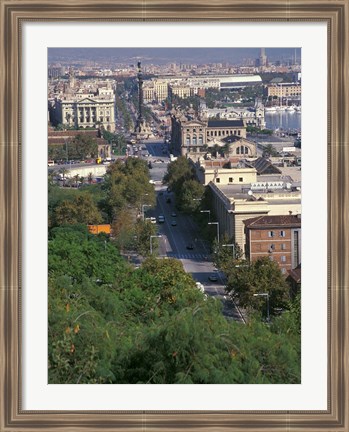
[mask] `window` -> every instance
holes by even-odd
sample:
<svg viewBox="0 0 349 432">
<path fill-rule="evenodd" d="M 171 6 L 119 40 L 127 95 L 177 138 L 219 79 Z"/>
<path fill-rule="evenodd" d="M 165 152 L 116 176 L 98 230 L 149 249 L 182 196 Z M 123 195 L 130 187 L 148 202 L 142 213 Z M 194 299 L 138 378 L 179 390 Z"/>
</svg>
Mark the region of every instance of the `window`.
<svg viewBox="0 0 349 432">
<path fill-rule="evenodd" d="M 220 183 L 220 178 L 216 178 L 216 183 Z"/>
<path fill-rule="evenodd" d="M 237 147 L 236 150 L 236 154 L 240 154 L 240 147 Z"/>
<path fill-rule="evenodd" d="M 243 182 L 243 177 L 239 177 L 239 182 Z"/>
<path fill-rule="evenodd" d="M 274 259 L 275 258 L 271 255 L 268 257 L 270 261 L 273 261 Z"/>
<path fill-rule="evenodd" d="M 239 129 L 238 131 L 238 135 L 240 136 L 241 135 L 241 131 Z"/>
<path fill-rule="evenodd" d="M 191 141 L 189 134 L 188 136 L 187 134 L 186 141 L 186 145 L 190 145 Z"/>
<path fill-rule="evenodd" d="M 268 251 L 271 252 L 273 252 L 275 249 L 275 244 L 271 244 Z"/>
<path fill-rule="evenodd" d="M 203 135 L 199 135 L 199 145 L 203 145 Z"/>
<path fill-rule="evenodd" d="M 286 250 L 286 244 L 281 244 L 281 250 Z"/>
<path fill-rule="evenodd" d="M 268 233 L 268 237 L 274 237 L 274 232 L 273 231 L 269 231 Z"/>
<path fill-rule="evenodd" d="M 286 256 L 281 256 L 281 262 L 284 263 L 286 262 Z"/>
<path fill-rule="evenodd" d="M 285 268 L 281 268 L 281 273 L 284 274 L 286 273 L 286 269 Z"/>
<path fill-rule="evenodd" d="M 280 231 L 280 237 L 285 237 L 285 231 Z"/>
<path fill-rule="evenodd" d="M 231 183 L 233 182 L 233 178 L 231 177 L 230 176 L 228 180 L 230 184 Z"/>
<path fill-rule="evenodd" d="M 193 145 L 197 145 L 197 137 L 195 134 L 193 137 Z"/>
</svg>

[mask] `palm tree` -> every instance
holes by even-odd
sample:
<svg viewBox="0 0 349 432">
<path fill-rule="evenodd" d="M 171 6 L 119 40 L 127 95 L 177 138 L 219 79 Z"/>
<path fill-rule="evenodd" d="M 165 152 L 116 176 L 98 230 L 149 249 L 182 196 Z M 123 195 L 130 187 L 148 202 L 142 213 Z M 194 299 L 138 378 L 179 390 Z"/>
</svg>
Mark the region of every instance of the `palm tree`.
<svg viewBox="0 0 349 432">
<path fill-rule="evenodd" d="M 65 185 L 66 175 L 69 172 L 68 169 L 67 169 L 63 167 L 59 170 L 60 175 L 61 173 L 62 175 L 63 182 L 63 186 Z"/>
<path fill-rule="evenodd" d="M 80 178 L 79 174 L 77 174 L 74 176 L 75 182 L 76 187 L 78 187 L 78 185 Z"/>
<path fill-rule="evenodd" d="M 71 188 L 73 183 L 74 183 L 74 179 L 71 177 L 67 179 L 67 183 L 70 188 Z"/>
<path fill-rule="evenodd" d="M 48 181 L 50 185 L 54 184 L 54 180 L 57 176 L 57 171 L 53 170 L 48 172 Z"/>
<path fill-rule="evenodd" d="M 93 180 L 93 174 L 91 171 L 88 175 L 87 180 L 88 178 L 88 183 L 91 184 L 92 184 Z"/>
</svg>

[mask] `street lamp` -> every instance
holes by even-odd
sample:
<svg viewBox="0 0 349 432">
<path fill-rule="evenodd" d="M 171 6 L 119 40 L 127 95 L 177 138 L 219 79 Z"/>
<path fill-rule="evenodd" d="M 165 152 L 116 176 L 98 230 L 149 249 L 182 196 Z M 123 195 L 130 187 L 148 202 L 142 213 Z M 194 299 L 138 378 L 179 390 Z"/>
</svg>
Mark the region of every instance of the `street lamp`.
<svg viewBox="0 0 349 432">
<path fill-rule="evenodd" d="M 209 217 L 208 215 L 209 219 L 209 223 L 210 221 L 210 215 L 211 211 L 209 210 L 201 210 L 200 213 L 208 213 Z"/>
<path fill-rule="evenodd" d="M 142 206 L 141 204 L 141 209 L 142 219 L 144 222 L 144 208 L 147 207 L 151 207 L 151 205 L 143 204 Z M 143 194 L 142 193 L 141 201 L 142 201 L 144 197 L 150 195 L 147 193 Z"/>
<path fill-rule="evenodd" d="M 145 204 L 144 203 L 141 207 L 142 211 L 141 210 L 142 215 L 142 219 L 144 222 L 145 218 L 144 211 L 145 207 L 151 207 L 151 205 Z"/>
<path fill-rule="evenodd" d="M 66 149 L 66 164 L 68 164 L 68 140 L 64 140 Z"/>
<path fill-rule="evenodd" d="M 219 222 L 208 222 L 208 225 L 217 225 L 217 239 L 219 245 Z"/>
<path fill-rule="evenodd" d="M 162 238 L 162 235 L 151 235 L 150 238 L 150 254 L 152 255 L 153 252 L 152 247 L 152 239 L 155 238 Z"/>
<path fill-rule="evenodd" d="M 269 303 L 269 293 L 257 293 L 252 295 L 255 297 L 266 297 L 267 311 L 267 320 L 268 324 L 270 320 Z"/>
<path fill-rule="evenodd" d="M 222 244 L 222 247 L 232 247 L 233 251 L 233 259 L 235 259 L 235 244 Z"/>
</svg>

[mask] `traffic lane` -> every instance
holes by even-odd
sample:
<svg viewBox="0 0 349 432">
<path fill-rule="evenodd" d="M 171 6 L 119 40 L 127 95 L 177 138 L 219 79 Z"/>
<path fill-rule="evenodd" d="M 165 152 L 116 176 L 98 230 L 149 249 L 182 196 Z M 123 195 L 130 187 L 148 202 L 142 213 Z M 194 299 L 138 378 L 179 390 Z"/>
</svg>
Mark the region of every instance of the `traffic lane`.
<svg viewBox="0 0 349 432">
<path fill-rule="evenodd" d="M 167 193 L 162 195 L 158 196 L 158 202 L 159 208 L 165 217 L 165 223 L 168 230 L 168 238 L 172 248 L 178 253 L 183 253 L 187 252 L 187 246 L 194 241 L 195 237 L 198 233 L 193 233 L 188 225 L 184 219 L 181 215 L 177 213 L 172 204 L 167 203 L 166 200 L 170 197 Z M 178 215 L 175 217 L 171 216 L 172 212 L 174 212 Z M 176 226 L 171 225 L 172 221 L 176 222 Z"/>
<path fill-rule="evenodd" d="M 145 143 L 146 146 L 149 153 L 154 157 L 160 157 L 162 154 L 162 141 L 157 141 L 155 142 L 149 142 Z"/>
<path fill-rule="evenodd" d="M 161 164 L 153 164 L 152 162 L 152 168 L 150 169 L 149 170 L 151 180 L 158 181 L 162 181 L 165 174 L 167 170 L 167 165 Z"/>
<path fill-rule="evenodd" d="M 186 272 L 191 274 L 195 281 L 200 282 L 204 287 L 205 294 L 222 302 L 222 312 L 225 317 L 239 322 L 245 322 L 241 312 L 234 301 L 226 294 L 225 289 L 224 279 L 220 273 L 216 271 L 216 269 L 213 263 L 208 261 L 196 261 L 188 259 L 181 259 Z M 211 274 L 218 274 L 218 282 L 213 282 L 208 279 Z"/>
<path fill-rule="evenodd" d="M 193 252 L 193 254 L 195 250 L 195 253 L 200 254 L 204 254 L 208 256 L 210 253 L 210 249 L 207 245 L 203 239 L 202 241 L 200 230 L 198 226 L 194 223 L 191 216 L 187 215 L 181 215 L 182 219 L 184 223 L 187 228 L 192 234 L 192 240 L 191 242 L 194 247 Z"/>
<path fill-rule="evenodd" d="M 199 260 L 187 258 L 183 258 L 182 260 L 186 272 L 190 273 L 196 281 L 201 283 L 206 286 L 211 287 L 217 286 L 217 283 L 214 283 L 209 280 L 209 276 L 215 272 L 214 264 L 210 261 Z"/>
</svg>

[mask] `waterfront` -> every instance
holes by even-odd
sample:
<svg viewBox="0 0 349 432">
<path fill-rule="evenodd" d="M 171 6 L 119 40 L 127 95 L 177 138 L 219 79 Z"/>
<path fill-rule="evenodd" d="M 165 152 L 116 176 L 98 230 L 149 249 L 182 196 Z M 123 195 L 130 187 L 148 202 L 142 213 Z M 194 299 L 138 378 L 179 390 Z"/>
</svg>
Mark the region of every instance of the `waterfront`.
<svg viewBox="0 0 349 432">
<path fill-rule="evenodd" d="M 293 130 L 301 131 L 301 117 L 302 117 L 300 113 L 294 112 L 281 111 L 279 112 L 265 113 L 265 117 L 266 127 L 273 130 L 279 129 L 284 131 Z"/>
</svg>

